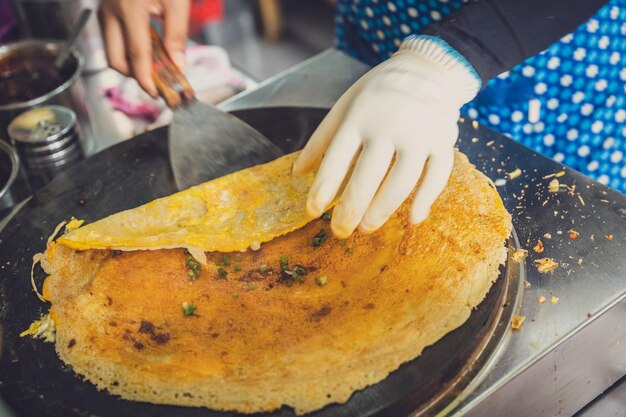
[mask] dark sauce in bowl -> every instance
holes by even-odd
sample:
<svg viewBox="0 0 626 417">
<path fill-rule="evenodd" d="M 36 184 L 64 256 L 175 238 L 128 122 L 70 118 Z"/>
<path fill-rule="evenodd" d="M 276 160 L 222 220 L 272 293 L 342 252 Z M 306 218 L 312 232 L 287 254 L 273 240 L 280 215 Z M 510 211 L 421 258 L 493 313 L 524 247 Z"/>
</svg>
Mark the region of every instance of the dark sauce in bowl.
<svg viewBox="0 0 626 417">
<path fill-rule="evenodd" d="M 55 68 L 53 64 L 56 54 L 51 51 L 40 50 L 36 51 L 25 50 L 10 53 L 0 59 L 0 106 L 26 102 L 44 95 L 52 91 L 69 79 L 71 75 L 72 62 L 68 62 L 61 70 Z"/>
</svg>

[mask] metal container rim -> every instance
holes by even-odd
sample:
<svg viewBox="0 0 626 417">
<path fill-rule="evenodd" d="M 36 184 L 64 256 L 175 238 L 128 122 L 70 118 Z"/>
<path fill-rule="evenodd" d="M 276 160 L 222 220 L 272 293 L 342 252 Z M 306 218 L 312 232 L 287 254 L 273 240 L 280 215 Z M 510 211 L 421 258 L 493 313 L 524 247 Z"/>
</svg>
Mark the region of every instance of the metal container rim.
<svg viewBox="0 0 626 417">
<path fill-rule="evenodd" d="M 6 183 L 0 189 L 0 198 L 4 197 L 8 191 L 15 181 L 18 175 L 20 167 L 20 160 L 18 155 L 15 149 L 3 140 L 0 140 L 0 151 L 6 153 L 9 157 L 11 161 L 12 165 L 10 174 L 8 179 Z"/>
<path fill-rule="evenodd" d="M 8 127 L 9 138 L 13 144 L 21 149 L 32 148 L 39 148 L 49 146 L 59 142 L 59 139 L 63 139 L 66 134 L 77 127 L 78 121 L 76 113 L 71 109 L 62 105 L 51 104 L 27 110 L 12 120 Z M 44 140 L 36 141 L 22 140 L 16 139 L 11 135 L 13 122 L 18 118 L 34 109 L 41 109 L 43 108 L 47 108 L 58 111 L 66 112 L 70 117 L 71 123 L 65 126 L 58 132 L 45 138 Z"/>
<path fill-rule="evenodd" d="M 13 103 L 4 105 L 0 105 L 0 111 L 10 110 L 11 111 L 25 109 L 41 104 L 58 95 L 68 89 L 77 81 L 81 74 L 84 66 L 84 58 L 75 48 L 71 48 L 70 52 L 76 62 L 76 67 L 71 76 L 60 85 L 54 89 L 43 95 L 25 102 Z M 0 57 L 12 51 L 18 51 L 23 49 L 36 48 L 46 49 L 58 53 L 61 46 L 62 42 L 50 39 L 29 39 L 8 43 L 0 46 Z"/>
</svg>

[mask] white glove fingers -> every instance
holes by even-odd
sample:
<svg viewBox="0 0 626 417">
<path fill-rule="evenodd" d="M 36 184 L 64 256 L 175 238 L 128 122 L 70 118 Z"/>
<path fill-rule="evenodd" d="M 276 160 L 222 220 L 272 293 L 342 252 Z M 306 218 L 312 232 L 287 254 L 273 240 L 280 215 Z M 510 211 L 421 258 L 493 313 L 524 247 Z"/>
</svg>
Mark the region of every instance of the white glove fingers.
<svg viewBox="0 0 626 417">
<path fill-rule="evenodd" d="M 422 182 L 416 192 L 412 206 L 411 215 L 411 222 L 415 224 L 420 223 L 426 219 L 430 211 L 432 205 L 445 187 L 453 167 L 454 161 L 454 148 L 447 149 L 431 155 Z"/>
<path fill-rule="evenodd" d="M 317 217 L 321 216 L 337 194 L 350 168 L 352 161 L 359 150 L 361 143 L 356 131 L 348 127 L 344 123 L 343 127 L 339 130 L 330 145 L 322 161 L 314 182 L 308 194 L 306 210 L 309 216 L 313 217 Z"/>
<path fill-rule="evenodd" d="M 359 226 L 360 231 L 366 233 L 370 233 L 380 228 L 407 198 L 415 186 L 423 171 L 427 157 L 426 153 L 415 155 L 409 155 L 401 153 L 397 153 L 395 162 L 387 177 L 375 197 Z"/>
<path fill-rule="evenodd" d="M 395 150 L 392 142 L 381 138 L 366 142 L 349 181 L 332 216 L 331 227 L 334 234 L 341 239 L 350 236 L 362 219 L 386 174 L 391 163 Z"/>
<path fill-rule="evenodd" d="M 333 107 L 313 133 L 293 165 L 292 172 L 295 175 L 300 175 L 311 171 L 318 167 L 331 141 L 336 134 L 339 126 L 345 115 L 347 96 L 344 100 L 345 93 Z"/>
</svg>

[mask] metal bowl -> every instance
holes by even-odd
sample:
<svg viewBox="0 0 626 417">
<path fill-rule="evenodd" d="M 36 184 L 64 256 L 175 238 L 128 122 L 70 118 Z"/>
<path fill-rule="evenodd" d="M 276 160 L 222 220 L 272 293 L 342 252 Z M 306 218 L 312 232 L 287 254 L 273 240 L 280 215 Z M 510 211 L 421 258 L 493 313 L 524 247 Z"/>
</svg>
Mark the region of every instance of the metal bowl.
<svg viewBox="0 0 626 417">
<path fill-rule="evenodd" d="M 28 196 L 29 192 L 28 188 L 21 174 L 19 158 L 15 149 L 5 142 L 0 141 L 0 218 L 2 217 L 2 213 L 16 204 L 24 198 Z"/>
<path fill-rule="evenodd" d="M 0 138 L 8 141 L 8 126 L 12 119 L 27 110 L 46 104 L 58 104 L 73 109 L 77 116 L 83 132 L 86 137 L 91 137 L 91 133 L 89 111 L 84 88 L 80 78 L 84 63 L 84 59 L 73 49 L 61 73 L 61 81 L 52 89 L 31 99 L 4 104 L 0 104 Z M 38 59 L 41 64 L 41 57 L 45 57 L 51 67 L 61 48 L 61 43 L 50 40 L 36 40 L 32 39 L 7 44 L 0 46 L 0 69 L 2 69 L 3 61 L 13 60 L 15 61 L 31 59 Z"/>
</svg>

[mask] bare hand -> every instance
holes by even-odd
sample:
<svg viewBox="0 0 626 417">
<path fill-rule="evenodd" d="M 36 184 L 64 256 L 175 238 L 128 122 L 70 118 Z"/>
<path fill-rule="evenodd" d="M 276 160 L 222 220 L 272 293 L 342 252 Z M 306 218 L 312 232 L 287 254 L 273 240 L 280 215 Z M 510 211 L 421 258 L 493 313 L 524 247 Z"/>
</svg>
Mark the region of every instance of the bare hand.
<svg viewBox="0 0 626 417">
<path fill-rule="evenodd" d="M 152 54 L 149 28 L 151 15 L 161 17 L 163 21 L 163 42 L 168 52 L 174 61 L 180 65 L 184 62 L 184 50 L 187 37 L 188 21 L 190 4 L 188 0 L 102 0 L 100 8 L 100 18 L 106 46 L 106 53 L 109 64 L 112 68 L 125 75 L 134 77 L 145 91 L 153 97 L 158 95 L 156 87 L 151 77 L 152 65 Z"/>
</svg>

